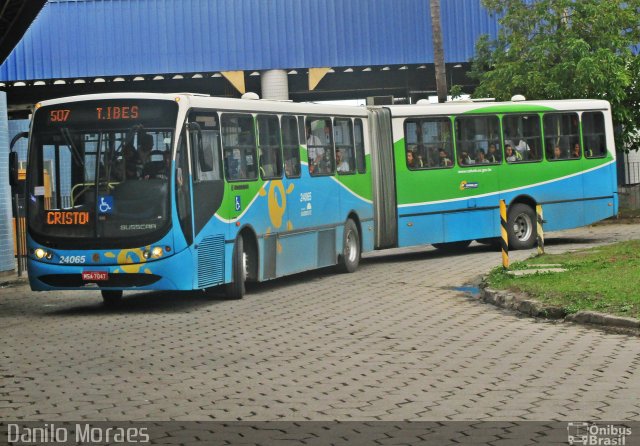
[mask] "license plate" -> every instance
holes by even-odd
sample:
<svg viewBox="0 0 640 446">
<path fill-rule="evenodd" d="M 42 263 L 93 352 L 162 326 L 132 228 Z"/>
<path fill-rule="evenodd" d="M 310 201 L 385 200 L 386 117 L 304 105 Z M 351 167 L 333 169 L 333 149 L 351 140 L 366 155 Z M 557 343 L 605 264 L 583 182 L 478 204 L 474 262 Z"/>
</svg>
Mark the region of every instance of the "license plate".
<svg viewBox="0 0 640 446">
<path fill-rule="evenodd" d="M 108 280 L 108 272 L 96 271 L 86 271 L 82 273 L 82 280 L 85 281 L 93 281 L 91 282 L 100 281 L 104 281 Z"/>
</svg>

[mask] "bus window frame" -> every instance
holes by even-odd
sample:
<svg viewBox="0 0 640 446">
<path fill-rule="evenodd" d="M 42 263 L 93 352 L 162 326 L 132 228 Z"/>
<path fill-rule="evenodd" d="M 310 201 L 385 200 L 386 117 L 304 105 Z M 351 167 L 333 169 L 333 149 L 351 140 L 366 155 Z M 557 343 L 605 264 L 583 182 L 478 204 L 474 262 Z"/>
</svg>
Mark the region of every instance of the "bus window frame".
<svg viewBox="0 0 640 446">
<path fill-rule="evenodd" d="M 579 113 L 580 117 L 580 128 L 581 150 L 581 154 L 584 159 L 602 159 L 607 157 L 610 152 L 608 142 L 606 136 L 606 122 L 604 112 L 601 110 L 584 110 Z M 587 156 L 585 149 L 585 134 L 583 128 L 583 117 L 585 113 L 598 114 L 600 115 L 603 121 L 603 131 L 602 135 L 604 138 L 605 150 L 602 155 L 594 156 Z M 599 135 L 596 133 L 591 133 L 588 135 Z"/>
<path fill-rule="evenodd" d="M 330 168 L 328 172 L 322 173 L 314 173 L 310 168 L 312 161 L 309 156 L 309 149 L 308 138 L 305 139 L 307 154 L 307 161 L 308 159 L 307 169 L 310 177 L 322 177 L 335 176 L 336 171 L 335 154 L 335 141 L 333 133 L 335 127 L 333 123 L 334 121 L 333 116 L 321 115 L 305 115 L 305 137 L 306 137 L 306 126 L 309 121 L 314 122 L 320 120 L 324 121 L 326 123 L 327 119 L 331 121 L 330 144 L 328 145 L 321 144 L 320 146 L 311 146 L 314 147 L 321 147 L 324 149 L 324 153 L 330 153 L 332 157 L 330 161 Z"/>
<path fill-rule="evenodd" d="M 213 116 L 217 119 L 218 125 L 217 136 L 219 148 L 218 159 L 218 170 L 220 173 L 221 180 L 225 180 L 223 155 L 221 127 L 221 114 L 218 110 L 201 108 L 190 108 L 187 113 L 185 123 L 196 123 L 200 126 L 200 130 L 203 134 L 207 132 L 215 131 L 215 129 L 205 125 L 194 119 L 198 116 Z M 190 172 L 195 181 L 196 173 L 197 172 L 199 177 L 200 168 Z M 194 153 L 195 157 L 200 157 L 200 153 Z M 219 181 L 217 180 L 203 180 L 206 181 Z M 202 171 L 202 173 L 211 172 L 209 171 Z"/>
<path fill-rule="evenodd" d="M 280 125 L 281 149 L 283 154 L 284 174 L 287 179 L 296 179 L 302 177 L 302 163 L 300 149 L 300 124 L 301 120 L 297 115 L 289 114 L 284 114 L 280 116 Z M 284 119 L 291 119 L 295 120 L 295 132 L 294 132 L 296 140 L 295 148 L 291 144 L 291 147 L 285 146 L 283 126 Z M 287 155 L 290 150 L 295 150 L 297 154 L 296 161 L 296 167 L 297 175 L 290 175 L 287 173 L 286 164 L 290 158 Z M 304 133 L 304 120 L 302 126 L 302 130 Z"/>
<path fill-rule="evenodd" d="M 559 159 L 548 158 L 547 143 L 547 139 L 553 137 L 547 137 L 545 129 L 544 119 L 546 116 L 557 115 L 569 115 L 573 114 L 578 117 L 577 133 L 577 137 L 580 144 L 582 145 L 581 118 L 581 114 L 584 110 L 562 110 L 558 111 L 543 112 L 542 116 L 542 127 L 544 150 L 544 157 L 545 161 L 553 162 L 572 161 L 580 161 L 583 157 L 583 148 L 581 147 L 581 158 L 571 158 L 570 153 L 572 144 L 570 142 L 568 150 L 567 156 Z M 563 137 L 563 135 L 554 135 L 554 137 Z"/>
<path fill-rule="evenodd" d="M 356 151 L 355 145 L 355 141 L 354 122 L 352 117 L 344 117 L 338 116 L 333 119 L 333 126 L 332 130 L 334 142 L 334 149 L 335 153 L 334 155 L 336 175 L 353 175 L 357 174 Z M 343 144 L 339 146 L 335 141 L 335 137 L 336 121 L 345 121 L 349 123 L 351 135 L 351 145 L 347 145 Z M 338 171 L 337 158 L 337 150 L 342 150 L 346 147 L 351 148 L 351 153 L 353 161 L 353 166 L 350 165 L 350 170 L 342 172 Z"/>
<path fill-rule="evenodd" d="M 478 168 L 478 166 L 498 166 L 502 164 L 505 159 L 504 154 L 504 143 L 502 122 L 499 116 L 501 115 L 488 113 L 486 114 L 471 114 L 457 115 L 453 116 L 453 125 L 455 160 L 456 166 L 463 168 Z M 469 164 L 460 164 L 458 161 L 458 150 L 459 140 L 456 132 L 458 126 L 457 124 L 460 119 L 464 120 L 469 119 L 477 118 L 480 117 L 489 118 L 494 117 L 498 119 L 498 140 L 495 144 L 500 144 L 501 148 L 500 150 L 501 158 L 499 162 L 476 163 L 474 158 L 474 162 Z M 487 141 L 488 145 L 490 140 L 488 138 L 482 141 Z M 488 146 L 487 148 L 487 152 L 484 157 L 488 157 Z M 470 140 L 464 140 L 465 142 Z"/>
<path fill-rule="evenodd" d="M 420 122 L 426 120 L 438 120 L 438 119 L 449 122 L 449 126 L 451 141 L 450 143 L 452 152 L 447 154 L 452 158 L 455 154 L 455 148 L 456 144 L 453 119 L 455 119 L 455 116 L 443 115 L 427 115 L 425 116 L 413 116 L 405 118 L 403 122 L 403 135 L 405 142 L 404 155 L 403 153 L 405 167 L 410 171 L 441 170 L 454 168 L 456 165 L 455 159 L 448 158 L 451 164 L 447 166 L 441 166 L 411 167 L 407 164 L 406 155 L 408 151 L 407 126 L 407 122 L 410 121 Z M 416 142 L 416 147 L 420 144 L 424 144 L 424 142 L 420 143 Z M 425 146 L 425 151 L 428 150 Z"/>
<path fill-rule="evenodd" d="M 220 113 L 220 125 L 221 147 L 223 153 L 222 160 L 223 166 L 225 167 L 223 172 L 225 180 L 230 183 L 243 182 L 251 182 L 256 181 L 260 178 L 259 171 L 259 161 L 257 151 L 256 120 L 255 116 L 252 112 L 238 111 L 234 110 L 232 111 L 225 111 Z M 224 142 L 225 137 L 223 132 L 224 128 L 223 121 L 224 117 L 251 117 L 252 121 L 253 143 L 253 156 L 255 168 L 255 176 L 252 177 L 244 176 L 240 178 L 231 178 L 228 174 L 228 170 L 224 164 L 226 159 L 225 155 L 226 145 Z M 235 146 L 231 146 L 233 150 L 242 146 L 238 142 Z M 241 151 L 241 157 L 244 155 Z M 244 154 L 245 158 L 246 163 L 246 154 Z M 238 132 L 238 140 L 240 134 Z"/>
<path fill-rule="evenodd" d="M 259 113 L 254 116 L 256 128 L 256 144 L 258 152 L 258 169 L 261 180 L 275 180 L 282 179 L 284 171 L 283 158 L 282 141 L 281 122 L 279 117 L 277 114 L 269 113 Z M 261 118 L 267 118 L 265 119 L 275 118 L 277 131 L 277 143 L 274 145 L 265 145 L 270 149 L 276 148 L 277 154 L 276 153 L 277 161 L 273 164 L 278 168 L 277 173 L 272 176 L 264 174 L 263 163 L 262 161 L 263 155 L 262 143 L 260 141 L 260 125 L 259 123 Z"/>
<path fill-rule="evenodd" d="M 500 123 L 502 143 L 503 160 L 504 164 L 510 165 L 519 164 L 529 164 L 541 162 L 545 160 L 545 153 L 543 123 L 541 113 L 537 112 L 515 112 L 511 113 L 505 113 L 500 115 Z M 507 139 L 504 132 L 504 125 L 503 121 L 504 117 L 515 116 L 523 116 L 525 115 L 536 115 L 538 118 L 540 134 L 539 135 L 541 146 L 540 150 L 542 151 L 541 156 L 539 159 L 508 161 L 506 159 L 506 144 Z M 516 152 L 515 146 L 511 145 L 514 152 Z"/>
</svg>

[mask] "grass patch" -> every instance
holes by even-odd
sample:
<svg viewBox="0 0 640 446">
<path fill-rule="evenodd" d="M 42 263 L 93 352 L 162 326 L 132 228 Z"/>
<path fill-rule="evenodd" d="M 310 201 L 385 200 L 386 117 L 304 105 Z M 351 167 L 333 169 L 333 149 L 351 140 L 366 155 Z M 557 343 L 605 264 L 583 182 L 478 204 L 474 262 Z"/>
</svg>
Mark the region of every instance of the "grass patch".
<svg viewBox="0 0 640 446">
<path fill-rule="evenodd" d="M 572 313 L 583 310 L 589 310 L 629 317 L 640 318 L 640 239 L 568 253 L 552 255 L 548 254 L 531 258 L 523 262 L 517 262 L 512 265 L 512 269 L 525 269 L 538 264 L 559 264 L 568 271 L 559 273 L 537 273 L 533 275 L 521 277 L 513 277 L 505 273 L 501 267 L 493 269 L 486 280 L 492 288 L 525 292 L 539 301 L 563 307 L 567 312 Z"/>
</svg>

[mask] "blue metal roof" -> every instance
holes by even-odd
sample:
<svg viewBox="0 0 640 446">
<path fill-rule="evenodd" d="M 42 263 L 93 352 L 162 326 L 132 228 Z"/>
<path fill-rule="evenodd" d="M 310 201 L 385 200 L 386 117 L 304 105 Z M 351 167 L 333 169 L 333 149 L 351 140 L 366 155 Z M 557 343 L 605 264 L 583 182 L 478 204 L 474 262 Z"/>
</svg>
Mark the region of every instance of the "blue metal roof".
<svg viewBox="0 0 640 446">
<path fill-rule="evenodd" d="M 0 68 L 0 80 L 9 81 L 166 73 L 179 73 L 290 68 L 433 63 L 429 0 L 49 0 L 23 38 Z M 440 3 L 446 62 L 465 62 L 473 55 L 475 40 L 484 32 L 496 36 L 497 20 L 482 7 L 479 0 L 445 0 Z"/>
</svg>

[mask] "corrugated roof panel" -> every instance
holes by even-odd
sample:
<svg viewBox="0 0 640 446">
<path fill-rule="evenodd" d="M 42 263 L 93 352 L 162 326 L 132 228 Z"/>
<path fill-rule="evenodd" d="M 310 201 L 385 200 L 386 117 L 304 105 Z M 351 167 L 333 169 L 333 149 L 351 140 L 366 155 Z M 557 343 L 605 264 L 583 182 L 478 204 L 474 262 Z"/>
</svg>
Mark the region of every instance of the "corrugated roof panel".
<svg viewBox="0 0 640 446">
<path fill-rule="evenodd" d="M 0 68 L 0 79 L 5 81 L 165 73 L 334 66 L 358 66 L 427 63 L 433 62 L 429 0 L 92 0 L 50 0 L 12 53 Z M 441 2 L 445 57 L 448 62 L 465 62 L 473 55 L 475 40 L 482 33 L 496 34 L 498 24 L 482 7 L 479 0 L 448 0 Z"/>
</svg>

